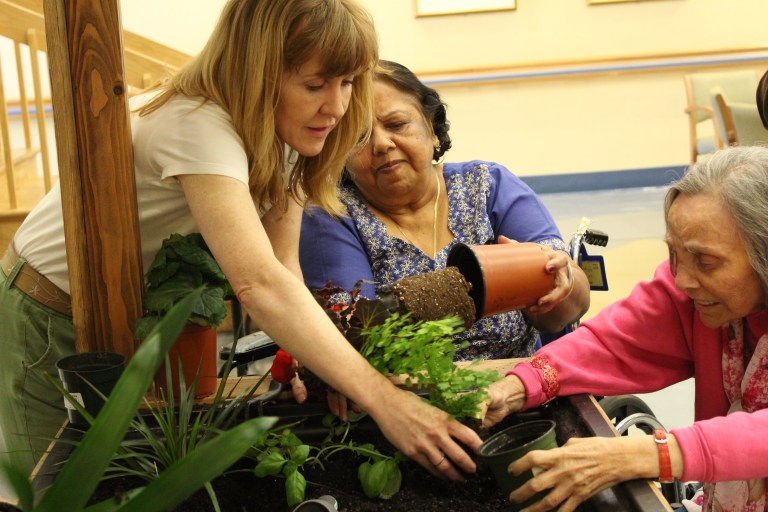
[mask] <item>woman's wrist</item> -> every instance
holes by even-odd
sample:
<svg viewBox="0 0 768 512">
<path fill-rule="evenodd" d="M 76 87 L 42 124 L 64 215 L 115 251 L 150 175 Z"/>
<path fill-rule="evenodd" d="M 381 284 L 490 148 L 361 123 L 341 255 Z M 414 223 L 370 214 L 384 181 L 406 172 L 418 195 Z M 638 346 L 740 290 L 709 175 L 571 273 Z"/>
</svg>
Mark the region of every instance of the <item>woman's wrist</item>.
<svg viewBox="0 0 768 512">
<path fill-rule="evenodd" d="M 513 412 L 521 410 L 525 404 L 526 398 L 525 388 L 520 378 L 516 375 L 508 372 L 502 380 L 504 402 L 507 409 L 511 412 Z"/>
</svg>

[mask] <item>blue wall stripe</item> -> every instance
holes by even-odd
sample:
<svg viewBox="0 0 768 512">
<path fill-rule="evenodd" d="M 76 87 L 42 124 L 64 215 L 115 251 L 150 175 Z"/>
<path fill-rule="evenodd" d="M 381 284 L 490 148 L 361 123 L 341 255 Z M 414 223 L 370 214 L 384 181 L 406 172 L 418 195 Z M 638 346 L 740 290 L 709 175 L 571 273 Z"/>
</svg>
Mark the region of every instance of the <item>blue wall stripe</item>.
<svg viewBox="0 0 768 512">
<path fill-rule="evenodd" d="M 22 109 L 17 107 L 15 108 L 8 108 L 8 116 L 16 116 L 21 115 Z M 52 106 L 47 106 L 43 109 L 45 113 L 52 113 Z M 29 111 L 28 111 L 30 115 L 36 114 L 36 107 L 30 107 Z"/>
<path fill-rule="evenodd" d="M 688 165 L 676 165 L 674 166 L 624 170 L 589 172 L 569 174 L 559 174 L 535 176 L 523 176 L 519 178 L 529 185 L 538 194 L 549 193 L 572 192 L 584 191 L 666 186 L 682 177 Z"/>
<path fill-rule="evenodd" d="M 432 86 L 441 85 L 510 80 L 532 78 L 595 74 L 609 72 L 647 70 L 700 66 L 705 65 L 724 65 L 761 62 L 768 62 L 768 52 L 754 55 L 733 56 L 693 59 L 689 58 L 648 62 L 633 62 L 599 65 L 570 67 L 564 66 L 557 68 L 497 73 L 482 73 L 469 75 L 459 75 L 431 78 L 427 76 L 420 77 L 423 82 Z"/>
</svg>

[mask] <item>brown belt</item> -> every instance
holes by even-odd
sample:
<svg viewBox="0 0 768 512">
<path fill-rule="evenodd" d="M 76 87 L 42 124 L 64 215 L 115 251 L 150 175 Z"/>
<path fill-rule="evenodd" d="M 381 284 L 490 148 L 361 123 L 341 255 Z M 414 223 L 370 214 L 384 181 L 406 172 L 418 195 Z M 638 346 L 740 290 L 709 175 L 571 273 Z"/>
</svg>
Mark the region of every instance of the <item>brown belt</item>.
<svg viewBox="0 0 768 512">
<path fill-rule="evenodd" d="M 71 316 L 71 301 L 70 296 L 61 290 L 44 276 L 38 272 L 25 261 L 21 266 L 11 284 L 35 301 L 65 315 Z M 0 267 L 7 278 L 20 258 L 10 245 L 0 261 Z"/>
</svg>

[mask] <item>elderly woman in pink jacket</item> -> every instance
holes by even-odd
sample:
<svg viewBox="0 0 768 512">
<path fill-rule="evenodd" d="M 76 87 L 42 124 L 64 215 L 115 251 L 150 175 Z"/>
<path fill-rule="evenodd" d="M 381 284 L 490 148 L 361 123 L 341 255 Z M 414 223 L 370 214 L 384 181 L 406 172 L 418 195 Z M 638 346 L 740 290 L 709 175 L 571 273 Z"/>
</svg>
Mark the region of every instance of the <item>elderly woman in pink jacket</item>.
<svg viewBox="0 0 768 512">
<path fill-rule="evenodd" d="M 768 147 L 736 147 L 723 150 L 692 166 L 681 180 L 670 187 L 665 200 L 666 238 L 670 258 L 658 267 L 652 280 L 638 284 L 627 298 L 614 304 L 570 334 L 538 351 L 532 360 L 518 365 L 490 389 L 492 398 L 485 424 L 494 424 L 509 413 L 538 406 L 557 396 L 584 393 L 603 395 L 652 392 L 692 377 L 695 381 L 695 422 L 689 427 L 639 436 L 573 439 L 560 448 L 548 451 L 535 451 L 509 466 L 514 474 L 535 467 L 545 470 L 510 495 L 510 500 L 520 503 L 544 488 L 549 494 L 527 510 L 532 512 L 553 509 L 569 512 L 590 496 L 621 481 L 639 478 L 677 479 L 705 482 L 703 511 L 768 511 L 768 441 L 768 303 Z"/>
</svg>

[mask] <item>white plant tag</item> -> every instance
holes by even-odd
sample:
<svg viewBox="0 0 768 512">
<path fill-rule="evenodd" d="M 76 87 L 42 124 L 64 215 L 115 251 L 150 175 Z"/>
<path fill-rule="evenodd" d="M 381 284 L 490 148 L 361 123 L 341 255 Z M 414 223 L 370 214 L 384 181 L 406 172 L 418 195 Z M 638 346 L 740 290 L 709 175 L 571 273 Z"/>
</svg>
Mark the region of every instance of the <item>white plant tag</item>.
<svg viewBox="0 0 768 512">
<path fill-rule="evenodd" d="M 81 393 L 75 392 L 71 393 L 70 393 L 75 400 L 84 408 L 84 401 L 83 401 Z M 64 400 L 64 404 L 67 410 L 76 410 L 75 406 L 71 404 L 69 400 L 65 396 Z"/>
</svg>

